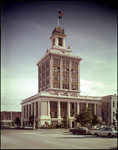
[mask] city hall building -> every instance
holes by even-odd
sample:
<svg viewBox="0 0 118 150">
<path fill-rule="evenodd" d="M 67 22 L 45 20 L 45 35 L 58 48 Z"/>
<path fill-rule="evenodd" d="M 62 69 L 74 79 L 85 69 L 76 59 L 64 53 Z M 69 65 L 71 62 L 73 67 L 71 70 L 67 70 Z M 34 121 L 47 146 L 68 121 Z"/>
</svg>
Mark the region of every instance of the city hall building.
<svg viewBox="0 0 118 150">
<path fill-rule="evenodd" d="M 102 121 L 102 104 L 101 97 L 84 96 L 80 95 L 80 63 L 82 59 L 80 56 L 72 55 L 72 51 L 69 45 L 67 49 L 65 46 L 65 41 L 66 37 L 64 29 L 58 26 L 52 31 L 52 34 L 50 38 L 51 42 L 51 48 L 48 50 L 47 48 L 45 55 L 37 62 L 38 72 L 38 93 L 24 100 L 22 100 L 21 105 L 22 109 L 21 126 L 29 125 L 29 116 L 34 115 L 35 119 L 36 127 L 40 127 L 46 123 L 44 122 L 48 122 L 48 123 L 53 125 L 60 124 L 63 119 L 63 118 L 67 114 L 70 121 L 70 126 L 74 128 L 74 113 L 77 114 L 86 110 L 87 107 L 91 107 L 92 112 L 90 113 L 98 115 L 100 120 Z"/>
</svg>

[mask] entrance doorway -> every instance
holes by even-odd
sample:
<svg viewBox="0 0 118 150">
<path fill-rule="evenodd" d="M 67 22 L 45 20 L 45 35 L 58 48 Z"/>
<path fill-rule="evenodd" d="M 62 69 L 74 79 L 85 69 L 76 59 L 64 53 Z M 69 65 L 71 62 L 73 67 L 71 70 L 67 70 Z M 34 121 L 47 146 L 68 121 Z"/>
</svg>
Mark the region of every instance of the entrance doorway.
<svg viewBox="0 0 118 150">
<path fill-rule="evenodd" d="M 72 123 L 72 128 L 74 128 L 74 120 Z"/>
</svg>

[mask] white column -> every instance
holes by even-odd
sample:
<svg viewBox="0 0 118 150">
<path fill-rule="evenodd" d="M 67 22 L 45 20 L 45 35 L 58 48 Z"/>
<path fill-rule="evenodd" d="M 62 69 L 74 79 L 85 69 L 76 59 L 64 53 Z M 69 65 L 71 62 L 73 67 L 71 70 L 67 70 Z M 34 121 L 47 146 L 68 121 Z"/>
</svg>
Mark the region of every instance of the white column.
<svg viewBox="0 0 118 150">
<path fill-rule="evenodd" d="M 65 47 L 65 38 L 63 38 L 63 45 L 61 46 Z"/>
<path fill-rule="evenodd" d="M 51 54 L 50 61 L 50 78 L 49 83 L 50 81 L 50 86 L 52 89 L 53 85 L 53 59 Z"/>
<path fill-rule="evenodd" d="M 58 37 L 55 37 L 55 46 L 58 46 Z"/>
<path fill-rule="evenodd" d="M 25 118 L 27 118 L 27 104 L 25 107 Z"/>
<path fill-rule="evenodd" d="M 71 69 L 71 59 L 69 62 L 69 88 L 71 91 L 71 72 L 72 74 Z"/>
<path fill-rule="evenodd" d="M 48 101 L 48 115 L 50 118 L 50 101 Z"/>
<path fill-rule="evenodd" d="M 78 90 L 80 90 L 80 62 L 79 60 L 78 67 Z"/>
<path fill-rule="evenodd" d="M 94 113 L 96 116 L 96 104 L 94 104 Z"/>
<path fill-rule="evenodd" d="M 77 113 L 79 116 L 79 102 L 77 102 Z"/>
<path fill-rule="evenodd" d="M 36 102 L 34 102 L 34 118 L 36 115 Z"/>
<path fill-rule="evenodd" d="M 58 101 L 58 118 L 61 118 L 60 113 L 60 101 Z"/>
<path fill-rule="evenodd" d="M 113 99 L 111 99 L 111 123 L 113 123 Z"/>
<path fill-rule="evenodd" d="M 30 115 L 29 108 L 29 103 L 28 105 L 28 119 Z"/>
<path fill-rule="evenodd" d="M 70 118 L 70 102 L 68 102 L 68 118 Z"/>
<path fill-rule="evenodd" d="M 40 108 L 40 102 L 38 100 L 38 117 L 40 114 L 39 112 Z"/>
<path fill-rule="evenodd" d="M 33 115 L 33 104 L 31 102 L 31 115 Z"/>
<path fill-rule="evenodd" d="M 25 105 L 24 107 L 24 119 L 25 117 Z"/>
<path fill-rule="evenodd" d="M 63 74 L 62 67 L 63 69 L 62 65 L 63 65 L 62 61 L 62 57 L 61 56 L 60 65 L 60 87 L 62 90 L 62 81 L 63 83 L 62 78 L 62 72 Z"/>
<path fill-rule="evenodd" d="M 88 103 L 86 103 L 86 108 L 88 108 Z"/>
<path fill-rule="evenodd" d="M 11 121 L 12 119 L 12 111 L 11 113 Z M 22 117 L 22 116 L 21 115 L 21 117 Z"/>
</svg>

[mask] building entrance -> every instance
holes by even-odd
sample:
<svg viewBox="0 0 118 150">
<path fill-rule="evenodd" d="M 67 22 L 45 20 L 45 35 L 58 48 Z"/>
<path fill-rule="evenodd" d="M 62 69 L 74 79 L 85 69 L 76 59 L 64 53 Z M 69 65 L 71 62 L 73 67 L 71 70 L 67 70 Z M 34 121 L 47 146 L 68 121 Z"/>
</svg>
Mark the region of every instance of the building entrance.
<svg viewBox="0 0 118 150">
<path fill-rule="evenodd" d="M 72 123 L 72 128 L 74 128 L 74 120 Z"/>
</svg>

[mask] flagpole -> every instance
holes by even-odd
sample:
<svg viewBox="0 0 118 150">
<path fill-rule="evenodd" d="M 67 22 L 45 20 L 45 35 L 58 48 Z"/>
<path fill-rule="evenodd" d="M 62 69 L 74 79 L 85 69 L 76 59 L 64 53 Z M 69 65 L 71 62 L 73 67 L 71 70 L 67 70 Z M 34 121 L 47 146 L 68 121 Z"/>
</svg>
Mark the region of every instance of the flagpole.
<svg viewBox="0 0 118 150">
<path fill-rule="evenodd" d="M 59 18 L 57 14 L 57 24 L 59 27 Z M 58 11 L 59 13 L 59 9 L 58 7 Z"/>
</svg>

